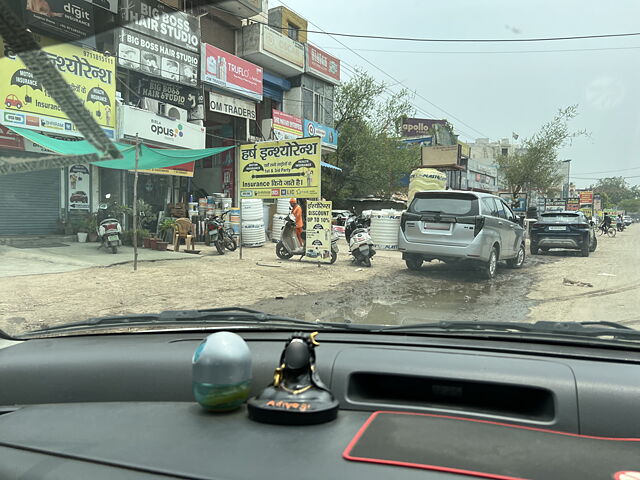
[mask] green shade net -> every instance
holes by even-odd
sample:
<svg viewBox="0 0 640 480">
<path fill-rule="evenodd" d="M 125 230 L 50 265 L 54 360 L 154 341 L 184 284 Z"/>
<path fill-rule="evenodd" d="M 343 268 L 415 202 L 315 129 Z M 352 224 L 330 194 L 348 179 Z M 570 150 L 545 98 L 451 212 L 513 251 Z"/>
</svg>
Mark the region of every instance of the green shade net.
<svg viewBox="0 0 640 480">
<path fill-rule="evenodd" d="M 169 167 L 186 163 L 223 152 L 234 146 L 200 149 L 157 149 L 148 147 L 140 143 L 138 169 L 144 170 Z M 55 139 L 28 129 L 18 127 L 6 126 L 16 133 L 33 142 L 57 153 L 65 155 L 78 155 L 99 153 L 87 140 L 73 141 Z M 135 146 L 114 142 L 119 151 L 123 154 L 123 159 L 90 162 L 100 167 L 123 170 L 135 170 Z"/>
</svg>

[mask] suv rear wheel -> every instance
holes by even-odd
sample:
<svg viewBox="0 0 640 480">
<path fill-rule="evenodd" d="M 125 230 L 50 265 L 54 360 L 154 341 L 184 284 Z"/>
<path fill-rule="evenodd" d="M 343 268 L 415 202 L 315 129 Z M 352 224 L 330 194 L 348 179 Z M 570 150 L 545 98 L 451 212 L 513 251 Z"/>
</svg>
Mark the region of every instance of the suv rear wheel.
<svg viewBox="0 0 640 480">
<path fill-rule="evenodd" d="M 581 256 L 584 257 L 588 257 L 590 252 L 589 243 L 584 241 L 581 247 Z"/>
<path fill-rule="evenodd" d="M 405 259 L 405 262 L 409 270 L 417 271 L 421 268 L 423 261 L 422 257 L 418 255 L 407 255 Z"/>
<path fill-rule="evenodd" d="M 539 247 L 535 245 L 532 243 L 530 246 L 530 253 L 533 255 L 537 255 L 539 251 Z"/>
<path fill-rule="evenodd" d="M 483 276 L 487 279 L 493 279 L 496 274 L 498 258 L 498 250 L 496 246 L 493 246 L 490 253 L 489 260 L 482 265 L 481 271 Z"/>
</svg>

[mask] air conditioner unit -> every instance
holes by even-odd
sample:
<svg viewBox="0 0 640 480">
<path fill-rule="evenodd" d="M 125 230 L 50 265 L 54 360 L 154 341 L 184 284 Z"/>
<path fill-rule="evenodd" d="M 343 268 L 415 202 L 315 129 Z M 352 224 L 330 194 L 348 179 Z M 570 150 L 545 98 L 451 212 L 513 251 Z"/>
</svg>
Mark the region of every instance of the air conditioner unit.
<svg viewBox="0 0 640 480">
<path fill-rule="evenodd" d="M 188 114 L 187 110 L 176 106 L 164 103 L 159 103 L 158 108 L 158 115 L 180 121 L 186 122 L 188 119 Z"/>
</svg>

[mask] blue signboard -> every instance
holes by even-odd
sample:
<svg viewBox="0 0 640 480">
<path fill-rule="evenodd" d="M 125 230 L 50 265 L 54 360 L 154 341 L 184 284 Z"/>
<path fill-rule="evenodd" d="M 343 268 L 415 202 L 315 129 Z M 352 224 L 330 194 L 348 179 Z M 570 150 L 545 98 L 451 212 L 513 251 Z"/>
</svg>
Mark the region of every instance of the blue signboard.
<svg viewBox="0 0 640 480">
<path fill-rule="evenodd" d="M 321 139 L 322 146 L 332 149 L 337 149 L 338 137 L 338 133 L 335 129 L 310 120 L 304 119 L 303 132 L 303 137 L 310 137 L 319 136 Z"/>
</svg>

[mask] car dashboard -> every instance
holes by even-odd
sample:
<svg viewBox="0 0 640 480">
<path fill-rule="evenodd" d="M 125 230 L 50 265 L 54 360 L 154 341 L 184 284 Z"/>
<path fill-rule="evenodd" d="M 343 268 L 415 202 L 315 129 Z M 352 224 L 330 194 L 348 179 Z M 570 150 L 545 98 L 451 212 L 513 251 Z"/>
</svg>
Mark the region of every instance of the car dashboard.
<svg viewBox="0 0 640 480">
<path fill-rule="evenodd" d="M 320 376 L 341 403 L 337 420 L 320 425 L 292 426 L 262 424 L 249 420 L 245 407 L 230 413 L 207 413 L 194 401 L 191 386 L 191 358 L 196 348 L 208 333 L 197 331 L 74 336 L 24 341 L 0 349 L 0 478 L 68 479 L 73 478 L 183 478 L 218 479 L 269 478 L 456 478 L 451 472 L 345 460 L 343 453 L 373 412 L 407 412 L 479 420 L 587 436 L 640 438 L 640 358 L 635 351 L 533 342 L 516 337 L 510 341 L 481 337 L 417 336 L 402 334 L 322 333 L 318 336 L 317 365 Z M 291 332 L 238 330 L 251 349 L 253 371 L 252 396 L 270 383 L 281 352 Z"/>
</svg>

